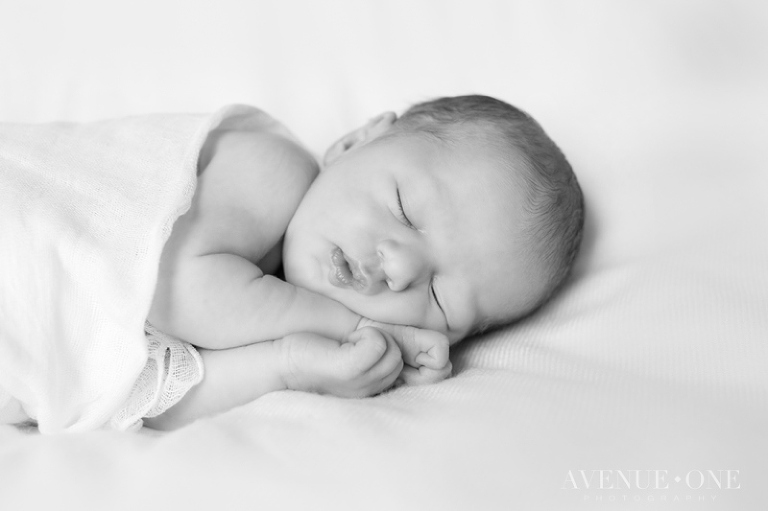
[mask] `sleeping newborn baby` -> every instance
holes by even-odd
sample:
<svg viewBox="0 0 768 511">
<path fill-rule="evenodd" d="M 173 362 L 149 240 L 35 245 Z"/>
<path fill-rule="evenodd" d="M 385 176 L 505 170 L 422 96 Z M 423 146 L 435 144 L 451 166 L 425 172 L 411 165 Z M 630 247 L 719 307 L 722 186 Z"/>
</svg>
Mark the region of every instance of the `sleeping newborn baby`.
<svg viewBox="0 0 768 511">
<path fill-rule="evenodd" d="M 580 243 L 584 202 L 576 179 L 563 154 L 529 115 L 503 102 L 481 95 L 432 100 L 412 107 L 401 118 L 387 112 L 342 138 L 327 151 L 321 171 L 313 157 L 291 138 L 275 131 L 247 132 L 219 128 L 210 135 L 200 154 L 198 185 L 190 210 L 178 219 L 162 253 L 157 287 L 148 320 L 152 330 L 192 343 L 201 357 L 206 376 L 172 407 L 144 422 L 151 427 L 168 428 L 245 403 L 273 390 L 296 389 L 351 397 L 375 395 L 398 383 L 413 384 L 436 382 L 450 375 L 449 345 L 473 334 L 513 322 L 535 311 L 552 296 L 568 276 Z"/>
</svg>

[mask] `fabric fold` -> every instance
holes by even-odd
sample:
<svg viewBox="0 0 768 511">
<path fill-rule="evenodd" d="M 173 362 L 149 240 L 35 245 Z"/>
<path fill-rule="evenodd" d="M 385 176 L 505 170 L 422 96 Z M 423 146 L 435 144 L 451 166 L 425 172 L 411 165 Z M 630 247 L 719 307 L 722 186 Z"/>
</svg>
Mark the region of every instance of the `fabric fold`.
<svg viewBox="0 0 768 511">
<path fill-rule="evenodd" d="M 42 433 L 91 430 L 106 425 L 127 399 L 148 358 L 148 342 L 143 329 L 154 292 L 161 252 L 176 219 L 188 209 L 195 190 L 199 152 L 211 130 L 221 127 L 256 130 L 277 125 L 271 117 L 254 107 L 234 104 L 209 115 L 161 114 L 85 123 L 0 124 L 0 376 L 0 423 L 14 423 L 26 418 L 36 420 Z"/>
</svg>

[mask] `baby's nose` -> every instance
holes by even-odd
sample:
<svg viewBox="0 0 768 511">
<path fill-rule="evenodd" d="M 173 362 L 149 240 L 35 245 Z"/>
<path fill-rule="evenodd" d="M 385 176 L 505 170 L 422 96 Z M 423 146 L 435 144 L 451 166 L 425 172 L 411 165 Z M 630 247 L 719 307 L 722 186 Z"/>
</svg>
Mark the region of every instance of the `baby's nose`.
<svg viewBox="0 0 768 511">
<path fill-rule="evenodd" d="M 377 251 L 382 262 L 382 267 L 387 286 L 393 291 L 398 292 L 405 290 L 419 282 L 426 273 L 427 262 L 425 258 L 416 247 L 390 240 L 379 243 Z"/>
<path fill-rule="evenodd" d="M 385 281 L 387 276 L 384 272 L 382 260 L 381 256 L 377 252 L 377 255 L 361 261 L 362 270 L 366 278 L 372 283 L 380 283 Z"/>
</svg>

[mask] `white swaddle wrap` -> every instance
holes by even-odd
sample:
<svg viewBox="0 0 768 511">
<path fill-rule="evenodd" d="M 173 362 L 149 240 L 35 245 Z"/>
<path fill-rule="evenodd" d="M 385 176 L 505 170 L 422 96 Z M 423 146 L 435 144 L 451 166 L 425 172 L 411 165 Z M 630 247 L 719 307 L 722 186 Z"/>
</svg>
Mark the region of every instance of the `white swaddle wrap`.
<svg viewBox="0 0 768 511">
<path fill-rule="evenodd" d="M 256 108 L 237 105 L 224 108 L 212 115 L 153 115 L 81 124 L 59 123 L 38 125 L 0 124 L 0 355 L 0 424 L 36 419 L 41 432 L 81 431 L 107 426 L 124 404 L 148 359 L 148 341 L 144 331 L 145 321 L 153 296 L 161 251 L 175 220 L 188 209 L 195 190 L 199 152 L 210 130 L 235 124 L 242 129 L 281 129 L 275 121 Z M 133 421 L 113 421 L 113 427 L 130 427 Z"/>
</svg>

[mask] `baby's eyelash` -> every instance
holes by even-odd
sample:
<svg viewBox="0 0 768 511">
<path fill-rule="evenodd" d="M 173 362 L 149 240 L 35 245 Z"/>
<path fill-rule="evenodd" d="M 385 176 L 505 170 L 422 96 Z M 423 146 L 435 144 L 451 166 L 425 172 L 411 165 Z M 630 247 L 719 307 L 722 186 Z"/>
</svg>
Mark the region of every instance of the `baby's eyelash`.
<svg viewBox="0 0 768 511">
<path fill-rule="evenodd" d="M 399 188 L 396 188 L 397 198 L 397 204 L 401 219 L 403 220 L 406 225 L 410 228 L 415 228 L 406 215 L 404 211 L 403 205 L 401 199 Z"/>
<path fill-rule="evenodd" d="M 430 280 L 429 289 L 430 291 L 434 300 L 437 305 L 441 310 L 442 312 L 442 306 L 439 301 L 434 288 L 434 277 Z"/>
<path fill-rule="evenodd" d="M 449 324 L 447 315 L 442 305 L 438 299 L 436 292 L 434 288 L 434 275 L 429 282 L 429 290 L 436 304 L 440 310 L 442 314 L 445 321 L 446 327 L 449 330 L 451 330 L 450 324 Z"/>
</svg>

